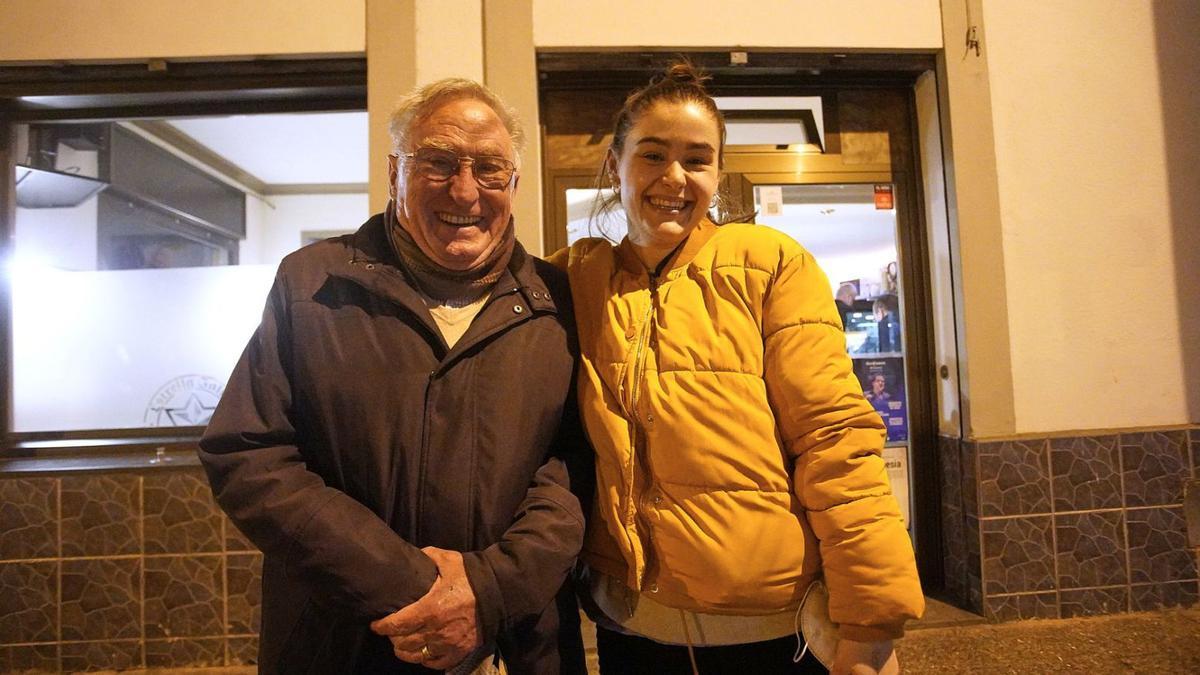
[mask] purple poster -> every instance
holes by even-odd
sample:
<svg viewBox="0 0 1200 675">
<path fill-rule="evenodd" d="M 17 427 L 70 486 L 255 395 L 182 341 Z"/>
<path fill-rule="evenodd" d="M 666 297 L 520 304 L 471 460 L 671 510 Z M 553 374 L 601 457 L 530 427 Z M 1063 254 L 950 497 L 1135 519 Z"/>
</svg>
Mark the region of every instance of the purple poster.
<svg viewBox="0 0 1200 675">
<path fill-rule="evenodd" d="M 887 441 L 907 441 L 907 417 L 902 356 L 870 359 L 854 359 L 854 371 L 859 380 L 865 396 L 882 418 L 887 430 Z"/>
</svg>

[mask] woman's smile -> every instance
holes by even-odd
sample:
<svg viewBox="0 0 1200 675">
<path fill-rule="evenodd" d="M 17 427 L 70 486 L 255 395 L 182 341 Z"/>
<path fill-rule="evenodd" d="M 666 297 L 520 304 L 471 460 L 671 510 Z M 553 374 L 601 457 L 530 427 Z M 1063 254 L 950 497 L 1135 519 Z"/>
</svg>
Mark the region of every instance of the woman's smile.
<svg viewBox="0 0 1200 675">
<path fill-rule="evenodd" d="M 639 255 L 648 266 L 655 264 L 687 237 L 703 218 L 719 183 L 720 127 L 710 112 L 693 103 L 664 101 L 650 107 L 641 113 L 631 127 L 624 147 L 610 155 L 609 170 L 619 178 L 621 201 L 628 218 L 630 242 L 639 250 Z"/>
</svg>

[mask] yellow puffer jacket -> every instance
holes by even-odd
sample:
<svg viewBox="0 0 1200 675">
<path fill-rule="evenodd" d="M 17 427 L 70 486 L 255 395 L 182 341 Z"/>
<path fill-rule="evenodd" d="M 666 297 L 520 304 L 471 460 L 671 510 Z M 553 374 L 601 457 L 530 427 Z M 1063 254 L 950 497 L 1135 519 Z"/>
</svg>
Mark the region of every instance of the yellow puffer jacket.
<svg viewBox="0 0 1200 675">
<path fill-rule="evenodd" d="M 586 563 L 673 608 L 748 616 L 794 609 L 809 584 L 822 571 L 830 591 L 830 613 L 848 639 L 875 640 L 901 636 L 904 620 L 921 615 L 924 604 L 909 540 L 887 480 L 881 453 L 885 431 L 853 374 L 828 281 L 809 253 L 785 235 L 762 226 L 739 224 L 717 226 L 705 220 L 656 279 L 650 277 L 627 241 L 614 248 L 607 240 L 584 239 L 551 259 L 569 272 L 583 359 L 578 393 L 586 428 L 597 455 L 597 499 L 583 554 Z"/>
</svg>

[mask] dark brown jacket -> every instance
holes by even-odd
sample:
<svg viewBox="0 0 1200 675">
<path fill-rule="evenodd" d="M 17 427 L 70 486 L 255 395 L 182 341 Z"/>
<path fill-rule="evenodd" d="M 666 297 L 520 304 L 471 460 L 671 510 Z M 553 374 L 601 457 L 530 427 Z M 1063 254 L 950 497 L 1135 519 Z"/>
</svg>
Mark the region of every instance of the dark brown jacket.
<svg viewBox="0 0 1200 675">
<path fill-rule="evenodd" d="M 437 575 L 435 564 L 418 549 L 428 545 L 464 552 L 465 568 L 477 599 L 485 640 L 495 640 L 514 672 L 570 672 L 583 667 L 576 614 L 560 589 L 582 543 L 583 523 L 579 502 L 568 489 L 567 463 L 588 453 L 579 431 L 572 386 L 576 348 L 565 275 L 518 248 L 491 297 L 460 341 L 448 350 L 428 311 L 400 269 L 385 234 L 382 214 L 374 216 L 356 233 L 315 244 L 289 255 L 280 266 L 259 327 L 239 361 L 203 439 L 200 455 L 220 505 L 264 554 L 260 667 L 263 672 L 422 672 L 395 659 L 387 640 L 370 633 L 368 624 L 424 596 Z"/>
</svg>

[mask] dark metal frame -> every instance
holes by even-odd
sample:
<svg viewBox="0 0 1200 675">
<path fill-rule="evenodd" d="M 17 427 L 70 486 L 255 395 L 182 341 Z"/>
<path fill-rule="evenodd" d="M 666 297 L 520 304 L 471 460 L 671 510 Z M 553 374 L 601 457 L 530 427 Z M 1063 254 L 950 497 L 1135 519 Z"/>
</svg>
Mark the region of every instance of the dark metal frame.
<svg viewBox="0 0 1200 675">
<path fill-rule="evenodd" d="M 172 116 L 349 110 L 363 110 L 366 105 L 366 62 L 364 58 L 297 60 L 280 59 L 216 62 L 162 62 L 110 65 L 49 65 L 0 67 L 0 117 L 9 122 L 157 118 Z"/>
<path fill-rule="evenodd" d="M 0 258 L 8 261 L 13 250 L 15 229 L 15 124 L 29 122 L 156 118 L 201 115 L 366 110 L 366 59 L 361 57 L 326 59 L 266 59 L 250 61 L 196 62 L 147 62 L 98 65 L 62 64 L 0 67 Z M 6 365 L 0 369 L 0 458 L 55 456 L 84 457 L 115 452 L 193 449 L 203 429 L 198 427 L 128 429 L 16 433 L 12 432 L 12 327 L 11 284 L 6 274 L 0 281 L 0 352 Z"/>
</svg>

